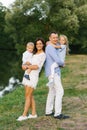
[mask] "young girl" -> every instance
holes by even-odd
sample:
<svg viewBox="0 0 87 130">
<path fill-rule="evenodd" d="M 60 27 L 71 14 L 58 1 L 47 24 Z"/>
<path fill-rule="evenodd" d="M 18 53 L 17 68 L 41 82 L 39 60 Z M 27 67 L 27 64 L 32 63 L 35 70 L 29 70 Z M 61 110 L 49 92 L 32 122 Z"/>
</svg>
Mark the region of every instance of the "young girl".
<svg viewBox="0 0 87 130">
<path fill-rule="evenodd" d="M 59 40 L 59 44 L 55 45 L 52 44 L 52 46 L 56 48 L 57 50 L 58 48 L 58 54 L 60 58 L 64 63 L 65 61 L 65 59 L 66 53 L 68 49 L 68 39 L 66 35 L 60 35 Z M 58 66 L 59 65 L 54 62 L 51 66 L 51 74 L 49 78 L 49 82 L 46 84 L 48 87 L 52 85 L 53 83 L 53 79 L 55 71 L 55 68 L 58 67 Z M 51 44 L 51 43 L 50 42 L 50 44 Z"/>
</svg>

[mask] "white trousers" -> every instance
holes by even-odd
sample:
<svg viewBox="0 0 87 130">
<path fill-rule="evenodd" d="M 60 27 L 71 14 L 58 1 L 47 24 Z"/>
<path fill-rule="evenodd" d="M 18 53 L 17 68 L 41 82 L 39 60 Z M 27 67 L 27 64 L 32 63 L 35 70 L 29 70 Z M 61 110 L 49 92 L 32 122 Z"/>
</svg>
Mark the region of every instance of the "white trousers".
<svg viewBox="0 0 87 130">
<path fill-rule="evenodd" d="M 46 114 L 48 114 L 52 113 L 52 112 L 54 108 L 55 112 L 54 116 L 57 116 L 61 114 L 62 108 L 62 98 L 64 94 L 64 90 L 62 86 L 60 76 L 58 74 L 54 74 L 54 85 L 49 87 L 49 90 L 47 98 L 46 107 Z"/>
</svg>

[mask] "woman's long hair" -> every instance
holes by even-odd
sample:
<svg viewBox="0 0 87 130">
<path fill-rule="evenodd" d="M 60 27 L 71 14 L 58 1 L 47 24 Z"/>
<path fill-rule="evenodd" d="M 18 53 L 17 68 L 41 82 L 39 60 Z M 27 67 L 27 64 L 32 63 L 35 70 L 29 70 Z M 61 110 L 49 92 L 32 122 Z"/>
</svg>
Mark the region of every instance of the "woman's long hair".
<svg viewBox="0 0 87 130">
<path fill-rule="evenodd" d="M 41 41 L 43 45 L 43 50 L 45 53 L 45 42 L 43 38 L 38 38 L 35 40 L 35 44 L 33 45 L 35 45 L 34 50 L 34 54 L 38 52 L 37 51 L 36 45 L 37 41 Z"/>
</svg>

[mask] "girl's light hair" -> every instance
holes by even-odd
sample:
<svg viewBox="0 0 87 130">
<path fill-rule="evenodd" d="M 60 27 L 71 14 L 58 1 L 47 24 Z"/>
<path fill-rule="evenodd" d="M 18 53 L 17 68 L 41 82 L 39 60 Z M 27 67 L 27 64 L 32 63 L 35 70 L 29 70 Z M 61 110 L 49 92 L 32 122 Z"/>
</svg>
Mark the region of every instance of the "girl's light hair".
<svg viewBox="0 0 87 130">
<path fill-rule="evenodd" d="M 34 47 L 34 43 L 32 42 L 28 42 L 27 45 L 28 47 L 30 45 Z"/>
<path fill-rule="evenodd" d="M 66 35 L 60 35 L 59 38 L 59 40 L 61 36 L 62 37 L 66 40 L 65 41 L 66 46 L 68 43 L 68 39 Z"/>
<path fill-rule="evenodd" d="M 65 39 L 66 50 L 66 54 L 69 54 L 70 49 L 69 48 L 69 43 L 68 39 L 66 35 L 60 35 L 59 38 L 59 40 L 61 36 L 62 37 Z"/>
</svg>

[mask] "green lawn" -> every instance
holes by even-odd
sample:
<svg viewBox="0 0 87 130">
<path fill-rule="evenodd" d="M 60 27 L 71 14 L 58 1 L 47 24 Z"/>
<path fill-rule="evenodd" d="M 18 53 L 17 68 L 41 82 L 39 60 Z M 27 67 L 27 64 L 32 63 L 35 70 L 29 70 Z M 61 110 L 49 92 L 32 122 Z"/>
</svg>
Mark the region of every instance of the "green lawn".
<svg viewBox="0 0 87 130">
<path fill-rule="evenodd" d="M 45 114 L 45 106 L 48 90 L 48 89 L 46 86 L 47 80 L 43 72 L 42 72 L 37 88 L 34 93 L 36 101 L 36 106 L 38 117 L 37 119 L 29 119 L 25 121 L 19 122 L 16 121 L 17 118 L 22 114 L 24 105 L 24 91 L 23 87 L 19 86 L 15 91 L 11 93 L 6 95 L 2 98 L 0 98 L 0 130 L 87 130 L 87 55 L 68 55 L 66 59 L 66 64 L 65 68 L 62 68 L 62 81 L 65 92 L 63 99 L 63 113 L 69 115 L 70 117 L 69 119 L 63 120 L 59 120 L 55 119 L 52 117 L 46 117 Z"/>
</svg>

